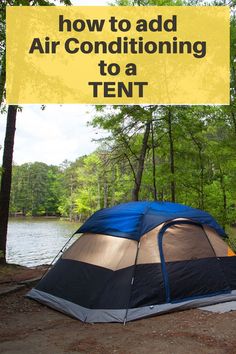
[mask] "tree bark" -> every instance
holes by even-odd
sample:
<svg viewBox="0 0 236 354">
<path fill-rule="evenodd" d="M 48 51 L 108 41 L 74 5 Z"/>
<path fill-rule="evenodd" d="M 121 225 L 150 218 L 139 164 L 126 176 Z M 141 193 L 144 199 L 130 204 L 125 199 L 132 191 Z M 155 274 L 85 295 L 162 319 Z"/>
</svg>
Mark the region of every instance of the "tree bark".
<svg viewBox="0 0 236 354">
<path fill-rule="evenodd" d="M 104 208 L 107 208 L 108 206 L 108 183 L 105 176 L 104 177 Z"/>
<path fill-rule="evenodd" d="M 175 182 L 175 173 L 174 154 L 174 146 L 172 130 L 172 120 L 171 111 L 169 108 L 168 113 L 168 127 L 169 145 L 170 163 L 171 181 L 170 185 L 171 195 L 171 201 L 174 202 L 176 201 L 176 195 L 175 191 L 176 187 Z"/>
<path fill-rule="evenodd" d="M 204 209 L 204 198 L 205 200 L 204 191 L 204 165 L 202 153 L 202 148 L 203 147 L 199 146 L 199 154 L 200 170 L 200 205 L 200 209 Z"/>
<path fill-rule="evenodd" d="M 223 214 L 223 218 L 222 226 L 224 231 L 227 223 L 227 200 L 226 189 L 224 179 L 224 174 L 220 167 L 220 182 L 222 193 L 222 198 L 223 210 L 222 208 Z"/>
<path fill-rule="evenodd" d="M 151 121 L 149 122 L 147 122 L 145 126 L 145 130 L 140 153 L 139 158 L 136 176 L 135 180 L 135 184 L 132 193 L 132 200 L 134 201 L 138 201 L 139 199 L 139 195 L 141 184 L 142 177 L 144 166 L 145 159 L 147 148 L 148 141 L 150 132 L 151 125 Z"/>
<path fill-rule="evenodd" d="M 1 65 L 0 82 L 0 106 L 1 106 L 4 100 L 4 91 L 6 79 L 6 71 L 5 64 L 6 66 L 5 57 L 5 52 L 4 52 Z"/>
<path fill-rule="evenodd" d="M 11 185 L 12 173 L 12 167 L 13 155 L 14 141 L 16 122 L 17 106 L 9 106 L 8 108 L 7 121 L 6 132 L 4 144 L 3 161 L 2 165 L 1 178 L 0 201 L 0 263 L 6 263 L 6 252 L 7 232 L 10 198 Z"/>
<path fill-rule="evenodd" d="M 231 115 L 233 123 L 234 129 L 234 134 L 236 138 L 236 119 L 235 114 L 232 109 L 231 114 Z"/>
<path fill-rule="evenodd" d="M 156 166 L 155 153 L 154 138 L 154 134 L 153 121 L 151 124 L 151 133 L 152 149 L 152 166 L 153 182 L 153 196 L 155 201 L 157 201 L 157 195 L 156 178 Z"/>
<path fill-rule="evenodd" d="M 200 209 L 204 209 L 205 198 L 204 191 L 204 171 L 205 167 L 204 167 L 203 148 L 203 144 L 196 138 L 192 132 L 190 132 L 191 137 L 198 150 L 199 164 L 200 170 L 198 195 L 199 195 L 199 199 L 198 204 Z"/>
</svg>

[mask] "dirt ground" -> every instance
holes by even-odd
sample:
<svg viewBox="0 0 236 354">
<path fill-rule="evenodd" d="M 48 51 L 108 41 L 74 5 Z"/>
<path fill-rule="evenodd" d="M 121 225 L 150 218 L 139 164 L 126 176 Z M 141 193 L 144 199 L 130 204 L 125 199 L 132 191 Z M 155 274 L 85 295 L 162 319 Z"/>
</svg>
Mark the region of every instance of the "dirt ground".
<svg viewBox="0 0 236 354">
<path fill-rule="evenodd" d="M 147 319 L 130 322 L 124 326 L 120 324 L 86 324 L 48 308 L 24 297 L 28 289 L 24 287 L 14 292 L 0 296 L 0 354 L 13 354 L 17 353 L 28 354 L 59 354 L 64 353 L 113 354 L 191 354 L 236 354 L 236 311 L 223 314 L 215 314 L 197 309 L 167 314 Z M 44 269 L 29 270 L 20 267 L 16 270 L 0 271 L 0 287 L 6 284 L 14 284 L 25 279 L 36 278 Z"/>
</svg>

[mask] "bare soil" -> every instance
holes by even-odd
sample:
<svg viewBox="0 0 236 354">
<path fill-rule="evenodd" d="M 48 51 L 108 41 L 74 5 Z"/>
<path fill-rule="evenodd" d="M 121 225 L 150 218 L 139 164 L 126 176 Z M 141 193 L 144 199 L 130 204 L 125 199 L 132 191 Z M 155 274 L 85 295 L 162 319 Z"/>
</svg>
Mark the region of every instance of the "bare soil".
<svg viewBox="0 0 236 354">
<path fill-rule="evenodd" d="M 0 353 L 5 354 L 41 354 L 81 353 L 96 354 L 109 354 L 113 353 L 120 354 L 206 354 L 236 354 L 236 311 L 223 314 L 215 314 L 197 309 L 167 314 L 128 323 L 125 327 L 121 324 L 86 324 L 62 314 L 24 297 L 28 289 L 26 287 L 15 292 L 0 296 Z M 0 287 L 6 283 L 15 284 L 23 280 L 38 277 L 46 268 L 27 269 L 11 266 L 12 270 L 0 268 Z"/>
</svg>

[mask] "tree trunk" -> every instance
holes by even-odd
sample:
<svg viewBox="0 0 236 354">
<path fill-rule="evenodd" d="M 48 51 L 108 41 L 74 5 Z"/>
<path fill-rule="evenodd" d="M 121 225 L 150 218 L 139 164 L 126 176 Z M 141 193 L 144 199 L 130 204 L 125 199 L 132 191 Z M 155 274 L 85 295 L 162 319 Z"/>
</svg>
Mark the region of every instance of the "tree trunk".
<svg viewBox="0 0 236 354">
<path fill-rule="evenodd" d="M 148 122 L 147 122 L 145 126 L 145 130 L 140 153 L 138 164 L 134 187 L 132 191 L 132 200 L 134 201 L 138 201 L 139 199 L 139 193 L 141 185 L 142 176 L 143 172 L 145 159 L 147 148 L 148 141 L 150 132 L 151 122 L 152 121 Z"/>
<path fill-rule="evenodd" d="M 199 154 L 200 170 L 200 203 L 199 207 L 200 209 L 204 209 L 204 198 L 205 200 L 204 191 L 204 165 L 202 153 L 202 148 L 203 147 L 199 146 Z"/>
<path fill-rule="evenodd" d="M 223 219 L 222 226 L 224 231 L 227 223 L 227 200 L 226 189 L 224 181 L 224 174 L 220 167 L 220 182 L 222 193 L 222 202 L 223 206 L 222 213 L 223 211 L 223 216 L 222 221 Z"/>
<path fill-rule="evenodd" d="M 112 169 L 112 178 L 111 193 L 111 200 L 110 205 L 113 206 L 115 205 L 115 194 L 116 178 L 116 166 L 114 165 Z"/>
<path fill-rule="evenodd" d="M 104 208 L 107 208 L 108 206 L 108 185 L 105 175 L 104 177 Z"/>
<path fill-rule="evenodd" d="M 196 146 L 198 150 L 199 166 L 200 170 L 199 183 L 199 191 L 198 193 L 199 197 L 198 204 L 200 209 L 204 209 L 204 203 L 205 199 L 204 190 L 204 169 L 205 171 L 204 162 L 203 149 L 204 149 L 203 145 L 200 140 L 197 139 L 194 135 L 195 134 L 190 133 L 193 141 Z"/>
<path fill-rule="evenodd" d="M 151 134 L 152 140 L 151 138 L 152 144 L 152 166 L 153 182 L 153 196 L 155 201 L 157 201 L 157 196 L 156 179 L 156 169 L 155 152 L 154 140 L 154 136 L 153 121 L 151 124 Z"/>
<path fill-rule="evenodd" d="M 5 66 L 6 64 L 5 55 L 5 51 L 2 58 L 1 68 L 0 79 L 0 106 L 2 105 L 4 98 L 4 92 L 6 77 L 6 70 Z"/>
<path fill-rule="evenodd" d="M 234 134 L 236 138 L 236 119 L 235 115 L 233 111 L 231 111 L 231 115 L 233 123 L 234 129 Z"/>
<path fill-rule="evenodd" d="M 72 221 L 73 221 L 73 176 L 71 173 L 70 180 L 70 200 L 69 215 L 69 220 Z"/>
<path fill-rule="evenodd" d="M 170 163 L 171 181 L 170 185 L 171 195 L 171 201 L 174 202 L 176 201 L 176 196 L 175 187 L 176 189 L 175 182 L 175 173 L 174 154 L 174 147 L 172 131 L 172 120 L 171 111 L 169 108 L 168 113 L 168 127 L 169 145 Z"/>
<path fill-rule="evenodd" d="M 7 121 L 6 132 L 4 146 L 3 159 L 1 175 L 0 203 L 0 263 L 6 263 L 6 252 L 7 232 L 10 198 L 11 183 L 12 173 L 12 165 L 13 155 L 14 141 L 16 122 L 17 106 L 9 106 L 8 108 Z"/>
</svg>

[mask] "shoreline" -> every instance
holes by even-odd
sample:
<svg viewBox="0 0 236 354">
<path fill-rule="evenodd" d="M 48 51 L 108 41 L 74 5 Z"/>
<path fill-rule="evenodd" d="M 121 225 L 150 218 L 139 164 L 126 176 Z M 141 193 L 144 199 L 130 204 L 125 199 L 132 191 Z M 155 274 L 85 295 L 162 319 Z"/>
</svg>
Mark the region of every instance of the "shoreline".
<svg viewBox="0 0 236 354">
<path fill-rule="evenodd" d="M 33 267 L 28 267 L 12 263 L 7 263 L 5 264 L 1 264 L 0 267 L 0 296 L 5 287 L 8 286 L 10 291 L 10 287 L 14 287 L 18 285 L 26 284 L 30 285 L 28 284 L 38 281 L 36 280 L 40 280 L 44 273 L 48 270 L 49 266 L 50 265 L 41 265 Z"/>
</svg>

